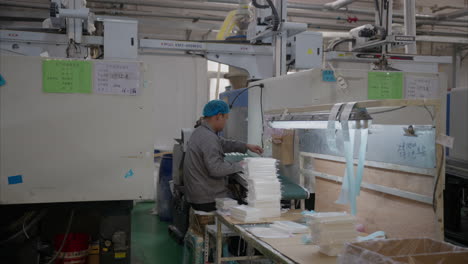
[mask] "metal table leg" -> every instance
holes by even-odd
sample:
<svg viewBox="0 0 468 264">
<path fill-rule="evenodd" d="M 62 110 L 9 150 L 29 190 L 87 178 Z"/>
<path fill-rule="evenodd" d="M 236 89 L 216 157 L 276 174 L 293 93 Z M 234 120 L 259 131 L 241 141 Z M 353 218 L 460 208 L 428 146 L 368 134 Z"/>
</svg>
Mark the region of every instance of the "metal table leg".
<svg viewBox="0 0 468 264">
<path fill-rule="evenodd" d="M 204 243 L 204 263 L 208 263 L 209 259 L 210 243 L 210 236 L 207 228 L 205 228 Z"/>
<path fill-rule="evenodd" d="M 216 253 L 217 257 L 216 258 L 216 262 L 217 264 L 221 264 L 222 252 L 222 225 L 221 220 L 220 222 L 218 218 L 216 218 L 217 231 L 216 238 Z"/>
</svg>

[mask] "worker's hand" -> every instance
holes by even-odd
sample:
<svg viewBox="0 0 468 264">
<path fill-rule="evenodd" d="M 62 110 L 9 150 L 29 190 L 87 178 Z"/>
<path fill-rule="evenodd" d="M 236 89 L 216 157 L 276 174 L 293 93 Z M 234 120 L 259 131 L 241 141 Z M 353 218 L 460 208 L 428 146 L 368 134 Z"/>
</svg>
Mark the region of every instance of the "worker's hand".
<svg viewBox="0 0 468 264">
<path fill-rule="evenodd" d="M 262 154 L 264 150 L 263 149 L 263 148 L 257 145 L 247 144 L 247 149 L 251 151 L 252 152 L 256 153 L 260 155 Z"/>
</svg>

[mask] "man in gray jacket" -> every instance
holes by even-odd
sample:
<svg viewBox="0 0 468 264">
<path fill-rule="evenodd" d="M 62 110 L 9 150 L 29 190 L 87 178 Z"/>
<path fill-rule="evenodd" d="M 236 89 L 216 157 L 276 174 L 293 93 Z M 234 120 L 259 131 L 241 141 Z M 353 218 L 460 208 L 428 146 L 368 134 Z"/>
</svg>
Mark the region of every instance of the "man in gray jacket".
<svg viewBox="0 0 468 264">
<path fill-rule="evenodd" d="M 224 160 L 224 153 L 237 152 L 244 153 L 248 150 L 258 154 L 262 154 L 263 150 L 260 146 L 252 145 L 232 140 L 228 140 L 219 136 L 218 133 L 223 130 L 228 118 L 229 106 L 224 101 L 218 100 L 213 100 L 205 105 L 203 112 L 204 117 L 201 125 L 194 130 L 189 140 L 185 156 L 184 165 L 184 179 L 187 199 L 194 210 L 204 211 L 208 212 L 216 210 L 215 198 L 223 198 L 228 196 L 227 183 L 227 177 L 231 174 L 243 171 L 240 164 L 228 162 Z"/>
</svg>

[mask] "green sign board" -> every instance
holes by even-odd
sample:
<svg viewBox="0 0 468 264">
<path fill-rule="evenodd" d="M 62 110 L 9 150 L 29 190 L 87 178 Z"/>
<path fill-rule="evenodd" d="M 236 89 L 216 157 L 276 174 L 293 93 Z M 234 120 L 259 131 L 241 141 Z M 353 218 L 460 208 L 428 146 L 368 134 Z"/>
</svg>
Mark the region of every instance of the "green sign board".
<svg viewBox="0 0 468 264">
<path fill-rule="evenodd" d="M 72 60 L 44 60 L 42 64 L 43 80 L 43 91 L 46 93 L 92 93 L 92 62 L 88 61 Z"/>
<path fill-rule="evenodd" d="M 404 78 L 402 72 L 368 72 L 368 99 L 376 100 L 387 99 L 403 99 L 403 90 L 404 84 L 403 80 Z"/>
</svg>

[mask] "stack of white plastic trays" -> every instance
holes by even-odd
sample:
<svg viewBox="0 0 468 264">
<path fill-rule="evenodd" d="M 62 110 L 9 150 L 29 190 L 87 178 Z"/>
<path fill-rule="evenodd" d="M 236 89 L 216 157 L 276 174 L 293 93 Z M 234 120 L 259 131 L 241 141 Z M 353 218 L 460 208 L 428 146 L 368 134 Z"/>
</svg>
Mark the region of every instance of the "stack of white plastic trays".
<svg viewBox="0 0 468 264">
<path fill-rule="evenodd" d="M 341 253 L 342 250 L 345 243 L 355 241 L 358 235 L 357 231 L 355 229 L 356 219 L 355 217 L 344 212 L 331 212 L 327 213 L 319 213 L 307 215 L 312 242 L 320 247 L 320 252 L 330 256 L 336 256 Z"/>
<path fill-rule="evenodd" d="M 231 208 L 231 217 L 239 221 L 246 222 L 255 222 L 259 221 L 260 217 L 260 210 L 253 207 L 248 206 L 244 205 L 242 205 Z"/>
<path fill-rule="evenodd" d="M 281 185 L 278 179 L 277 168 L 277 160 L 270 158 L 245 158 L 244 173 L 248 186 L 247 201 L 249 205 L 260 210 L 262 217 L 278 217 L 281 213 Z"/>
<path fill-rule="evenodd" d="M 217 198 L 215 199 L 216 205 L 216 209 L 217 207 L 218 212 L 225 214 L 230 214 L 231 208 L 234 207 L 238 206 L 238 202 L 236 200 L 229 198 Z"/>
</svg>

